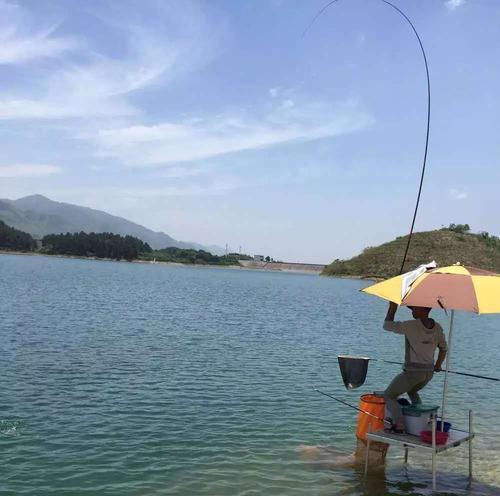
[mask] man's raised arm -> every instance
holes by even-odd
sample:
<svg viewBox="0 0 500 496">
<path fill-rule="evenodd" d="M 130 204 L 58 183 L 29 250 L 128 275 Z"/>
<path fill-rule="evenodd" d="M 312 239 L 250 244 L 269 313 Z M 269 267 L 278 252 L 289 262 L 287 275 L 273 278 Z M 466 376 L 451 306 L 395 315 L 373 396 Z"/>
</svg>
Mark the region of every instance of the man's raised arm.
<svg viewBox="0 0 500 496">
<path fill-rule="evenodd" d="M 388 310 L 384 321 L 383 328 L 388 331 L 394 332 L 400 334 L 404 334 L 403 327 L 401 322 L 395 322 L 394 320 L 396 312 L 398 308 L 397 304 L 390 301 Z"/>
<path fill-rule="evenodd" d="M 395 303 L 391 301 L 389 304 L 388 310 L 385 318 L 385 322 L 393 322 L 394 320 L 395 315 L 398 308 L 398 305 Z"/>
</svg>

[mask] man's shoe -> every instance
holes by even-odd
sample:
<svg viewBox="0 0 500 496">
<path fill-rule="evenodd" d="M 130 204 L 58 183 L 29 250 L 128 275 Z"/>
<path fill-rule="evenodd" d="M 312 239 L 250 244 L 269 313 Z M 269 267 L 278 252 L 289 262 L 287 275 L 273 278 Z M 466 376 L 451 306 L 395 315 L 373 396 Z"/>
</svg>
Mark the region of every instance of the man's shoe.
<svg viewBox="0 0 500 496">
<path fill-rule="evenodd" d="M 398 426 L 390 420 L 389 419 L 385 419 L 390 423 L 390 426 L 389 427 L 384 429 L 384 432 L 389 433 L 400 434 L 404 434 L 406 433 L 405 429 L 400 426 Z"/>
</svg>

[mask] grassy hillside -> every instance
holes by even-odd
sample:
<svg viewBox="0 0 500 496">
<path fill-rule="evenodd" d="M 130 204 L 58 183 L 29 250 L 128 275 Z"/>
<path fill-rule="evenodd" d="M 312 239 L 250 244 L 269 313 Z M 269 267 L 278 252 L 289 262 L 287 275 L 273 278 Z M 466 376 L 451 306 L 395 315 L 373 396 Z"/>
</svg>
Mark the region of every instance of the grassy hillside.
<svg viewBox="0 0 500 496">
<path fill-rule="evenodd" d="M 467 265 L 494 271 L 500 274 L 500 239 L 494 236 L 490 236 L 486 233 L 481 234 L 461 233 L 446 229 L 414 233 L 412 239 L 409 252 L 405 266 L 405 270 L 409 270 L 421 264 L 435 260 L 439 266 L 451 265 L 457 262 Z M 404 236 L 379 246 L 366 248 L 361 254 L 348 260 L 336 260 L 325 268 L 322 275 L 367 278 L 387 278 L 398 274 L 407 242 L 409 236 Z"/>
</svg>

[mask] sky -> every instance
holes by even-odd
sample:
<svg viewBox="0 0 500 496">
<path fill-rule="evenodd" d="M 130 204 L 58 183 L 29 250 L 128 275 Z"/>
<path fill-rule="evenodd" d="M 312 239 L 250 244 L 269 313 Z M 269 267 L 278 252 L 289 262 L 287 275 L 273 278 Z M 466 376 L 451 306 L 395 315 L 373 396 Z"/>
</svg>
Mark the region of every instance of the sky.
<svg viewBox="0 0 500 496">
<path fill-rule="evenodd" d="M 12 199 L 39 193 L 52 199 L 105 210 L 181 240 L 221 246 L 282 260 L 322 263 L 349 256 L 408 232 L 414 207 L 424 147 L 427 101 L 425 71 L 418 43 L 408 24 L 390 7 L 378 0 L 340 0 L 325 11 L 303 36 L 304 30 L 326 2 L 317 0 L 191 1 L 0 1 L 0 198 Z M 473 230 L 500 234 L 497 185 L 500 179 L 499 93 L 500 83 L 500 3 L 496 0 L 392 0 L 412 19 L 426 49 L 431 77 L 432 113 L 427 171 L 416 230 L 429 230 L 453 223 L 469 223 Z"/>
</svg>

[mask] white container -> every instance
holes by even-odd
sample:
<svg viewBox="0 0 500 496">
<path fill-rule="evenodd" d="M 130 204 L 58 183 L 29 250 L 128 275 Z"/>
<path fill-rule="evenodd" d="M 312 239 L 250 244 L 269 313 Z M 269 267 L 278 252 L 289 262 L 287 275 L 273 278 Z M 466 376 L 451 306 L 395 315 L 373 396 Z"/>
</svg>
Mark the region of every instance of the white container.
<svg viewBox="0 0 500 496">
<path fill-rule="evenodd" d="M 424 430 L 428 430 L 432 429 L 431 422 L 431 414 L 437 415 L 438 406 L 418 404 L 420 405 L 412 405 L 404 407 L 403 410 L 404 419 L 406 432 L 411 435 L 420 436 L 420 433 Z"/>
</svg>

